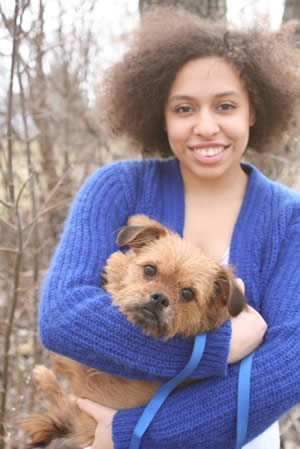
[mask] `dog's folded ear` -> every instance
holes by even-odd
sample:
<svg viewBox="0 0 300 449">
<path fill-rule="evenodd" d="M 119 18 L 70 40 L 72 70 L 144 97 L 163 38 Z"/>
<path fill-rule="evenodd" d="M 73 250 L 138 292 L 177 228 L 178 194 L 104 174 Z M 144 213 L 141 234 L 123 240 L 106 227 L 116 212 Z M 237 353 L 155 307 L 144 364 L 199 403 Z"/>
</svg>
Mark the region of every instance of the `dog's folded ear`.
<svg viewBox="0 0 300 449">
<path fill-rule="evenodd" d="M 125 226 L 120 229 L 117 239 L 117 243 L 121 246 L 129 245 L 133 250 L 141 248 L 145 246 L 167 234 L 167 232 L 163 226 L 156 224 L 158 225 L 144 226 Z"/>
<path fill-rule="evenodd" d="M 247 303 L 247 299 L 240 288 L 237 283 L 232 276 L 232 274 L 228 272 L 223 268 L 221 268 L 215 281 L 215 297 L 227 306 L 229 314 L 234 317 L 238 315 L 243 310 Z"/>
<path fill-rule="evenodd" d="M 228 304 L 228 310 L 231 316 L 236 316 L 240 313 L 241 313 L 247 303 L 247 299 L 235 280 L 232 280 L 231 285 L 231 290 L 229 299 Z"/>
</svg>

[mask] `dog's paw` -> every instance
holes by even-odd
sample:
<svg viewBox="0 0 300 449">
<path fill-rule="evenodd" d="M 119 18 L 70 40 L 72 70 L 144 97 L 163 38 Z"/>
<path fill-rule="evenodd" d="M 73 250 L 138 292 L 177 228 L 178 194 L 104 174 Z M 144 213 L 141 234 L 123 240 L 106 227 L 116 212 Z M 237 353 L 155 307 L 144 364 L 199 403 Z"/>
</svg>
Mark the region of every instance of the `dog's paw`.
<svg viewBox="0 0 300 449">
<path fill-rule="evenodd" d="M 53 372 L 45 366 L 43 365 L 36 365 L 33 371 L 33 378 L 35 383 L 39 388 L 42 392 L 47 392 L 49 388 L 53 389 L 53 386 L 57 387 L 58 386 L 58 382 Z"/>
</svg>

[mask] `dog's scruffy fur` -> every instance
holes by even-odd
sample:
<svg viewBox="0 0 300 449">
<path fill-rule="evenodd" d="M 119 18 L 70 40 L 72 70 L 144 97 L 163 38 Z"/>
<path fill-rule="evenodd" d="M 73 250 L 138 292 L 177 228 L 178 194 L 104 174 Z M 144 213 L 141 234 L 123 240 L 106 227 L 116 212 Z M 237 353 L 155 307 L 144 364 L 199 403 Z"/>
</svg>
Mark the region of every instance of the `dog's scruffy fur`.
<svg viewBox="0 0 300 449">
<path fill-rule="evenodd" d="M 145 332 L 155 337 L 162 336 L 167 339 L 179 334 L 183 336 L 190 337 L 215 329 L 224 323 L 231 316 L 235 316 L 240 313 L 246 304 L 246 299 L 235 283 L 235 279 L 231 269 L 223 267 L 213 259 L 205 255 L 202 250 L 186 241 L 154 220 L 142 215 L 135 215 L 129 220 L 129 224 L 120 230 L 117 241 L 121 247 L 127 245 L 130 249 L 125 252 L 119 251 L 111 255 L 107 262 L 103 276 L 103 286 L 111 294 L 113 303 L 126 315 L 131 322 L 142 327 Z M 85 448 L 93 443 L 96 425 L 95 421 L 77 407 L 76 398 L 83 397 L 116 409 L 133 408 L 147 403 L 160 386 L 159 382 L 142 381 L 118 377 L 88 367 L 75 361 L 56 354 L 51 354 L 57 372 L 71 380 L 73 395 L 64 392 L 52 371 L 41 365 L 35 368 L 34 379 L 46 401 L 46 414 L 31 414 L 23 420 L 24 433 L 31 439 L 29 446 L 56 449 Z"/>
</svg>

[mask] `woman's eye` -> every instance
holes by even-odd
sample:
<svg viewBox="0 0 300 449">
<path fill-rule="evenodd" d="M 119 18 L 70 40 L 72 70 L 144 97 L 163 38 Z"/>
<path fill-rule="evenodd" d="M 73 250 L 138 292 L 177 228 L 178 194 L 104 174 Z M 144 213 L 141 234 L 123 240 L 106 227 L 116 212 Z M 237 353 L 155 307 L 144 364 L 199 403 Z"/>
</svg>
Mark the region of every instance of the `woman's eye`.
<svg viewBox="0 0 300 449">
<path fill-rule="evenodd" d="M 231 103 L 224 103 L 219 106 L 218 107 L 219 110 L 226 111 L 230 110 L 235 109 L 235 105 L 234 105 Z"/>
<path fill-rule="evenodd" d="M 157 273 L 157 267 L 154 265 L 152 265 L 148 264 L 150 265 L 145 265 L 143 268 L 144 276 L 149 279 L 152 279 L 156 277 Z"/>
<path fill-rule="evenodd" d="M 185 288 L 181 290 L 180 295 L 181 299 L 186 302 L 192 301 L 195 297 L 195 291 L 191 288 Z"/>
<path fill-rule="evenodd" d="M 187 113 L 192 111 L 192 107 L 188 105 L 184 105 L 177 107 L 176 110 L 177 113 Z"/>
</svg>

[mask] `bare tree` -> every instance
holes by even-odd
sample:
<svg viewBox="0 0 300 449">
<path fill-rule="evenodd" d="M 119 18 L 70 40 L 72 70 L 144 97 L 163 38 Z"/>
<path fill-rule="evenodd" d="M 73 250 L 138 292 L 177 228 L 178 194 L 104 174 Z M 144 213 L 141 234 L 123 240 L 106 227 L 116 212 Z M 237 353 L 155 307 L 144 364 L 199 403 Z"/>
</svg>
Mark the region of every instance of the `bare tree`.
<svg viewBox="0 0 300 449">
<path fill-rule="evenodd" d="M 300 21 L 300 2 L 297 0 L 285 0 L 285 7 L 283 17 L 283 23 L 284 23 L 290 20 L 295 20 Z M 300 43 L 300 25 L 298 22 L 297 31 L 295 37 L 296 41 Z"/>
<path fill-rule="evenodd" d="M 44 27 L 45 27 L 45 12 L 46 4 L 45 0 L 39 0 L 39 8 L 38 17 L 35 24 L 36 35 L 31 40 L 32 45 L 34 48 L 36 57 L 35 58 L 35 80 L 37 81 L 31 88 L 32 100 L 31 109 L 32 117 L 39 132 L 40 149 L 42 157 L 42 167 L 46 177 L 47 177 L 47 187 L 48 191 L 51 191 L 57 181 L 57 176 L 54 158 L 53 155 L 53 144 L 54 146 L 53 136 L 51 136 L 49 123 L 50 121 L 50 114 L 48 102 L 48 85 L 44 67 L 45 63 L 46 47 Z"/>
<path fill-rule="evenodd" d="M 1 199 L 0 201 L 8 210 L 8 217 L 11 221 L 11 225 L 16 231 L 16 248 L 1 248 L 2 252 L 15 253 L 12 281 L 12 287 L 6 311 L 6 317 L 3 346 L 3 363 L 2 384 L 0 388 L 0 448 L 3 449 L 5 444 L 5 429 L 4 425 L 7 403 L 7 394 L 9 378 L 9 368 L 10 350 L 16 309 L 18 305 L 19 293 L 20 275 L 23 258 L 23 245 L 22 220 L 19 207 L 22 194 L 26 183 L 21 188 L 17 196 L 15 192 L 15 174 L 13 164 L 13 156 L 14 152 L 12 124 L 12 115 L 14 82 L 17 62 L 18 47 L 20 42 L 21 30 L 20 26 L 24 12 L 28 5 L 27 1 L 20 5 L 19 0 L 15 0 L 14 9 L 14 16 L 10 24 L 1 8 L 0 12 L 3 20 L 7 25 L 12 35 L 12 47 L 10 73 L 8 92 L 7 131 L 7 174 L 8 184 L 7 186 L 9 203 Z"/>
<path fill-rule="evenodd" d="M 46 0 L 13 0 L 0 5 L 0 42 L 5 41 L 3 56 L 0 69 L 0 218 L 0 328 L 0 449 L 13 449 L 24 447 L 22 433 L 14 421 L 16 417 L 38 408 L 35 398 L 35 392 L 29 378 L 36 363 L 48 363 L 47 353 L 43 351 L 38 339 L 37 316 L 40 282 L 46 271 L 72 196 L 89 173 L 106 162 L 121 156 L 116 150 L 111 151 L 101 133 L 91 86 L 96 85 L 96 58 L 101 52 L 101 41 L 99 32 L 102 28 L 94 9 L 97 2 L 86 3 L 79 0 L 75 6 L 59 0 L 54 1 L 57 13 L 56 28 L 49 33 L 49 18 Z M 76 16 L 71 27 L 68 19 L 71 13 Z"/>
<path fill-rule="evenodd" d="M 158 5 L 163 6 L 173 6 L 188 10 L 194 14 L 217 21 L 226 20 L 226 13 L 227 11 L 226 0 L 139 0 L 139 6 L 141 13 L 152 6 Z"/>
<path fill-rule="evenodd" d="M 299 153 L 300 147 L 299 134 L 300 136 L 300 131 L 296 126 L 290 130 L 288 135 L 285 136 L 285 140 L 278 145 L 273 149 L 272 153 L 259 155 L 254 152 L 248 152 L 247 156 L 248 160 L 256 165 L 267 175 L 272 178 L 280 181 L 300 191 L 300 182 L 299 178 L 300 160 Z M 283 18 L 283 25 L 290 21 L 300 20 L 300 4 L 299 0 L 285 0 L 285 6 Z M 300 26 L 295 24 L 295 35 L 291 37 L 295 42 L 299 42 L 298 48 L 300 44 Z"/>
</svg>

